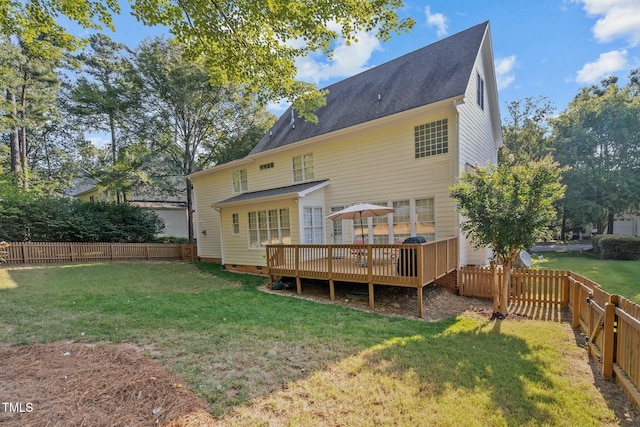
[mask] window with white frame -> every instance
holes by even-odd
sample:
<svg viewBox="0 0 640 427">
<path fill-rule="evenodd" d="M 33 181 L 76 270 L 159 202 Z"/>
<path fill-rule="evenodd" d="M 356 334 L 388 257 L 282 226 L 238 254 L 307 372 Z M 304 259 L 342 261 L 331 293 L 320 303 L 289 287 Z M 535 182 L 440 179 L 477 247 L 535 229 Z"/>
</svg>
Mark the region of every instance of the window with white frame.
<svg viewBox="0 0 640 427">
<path fill-rule="evenodd" d="M 410 200 L 404 201 L 394 201 L 393 206 L 395 210 L 393 214 L 393 228 L 395 241 L 406 239 L 411 236 L 411 219 Z"/>
<path fill-rule="evenodd" d="M 239 193 L 246 192 L 248 189 L 248 185 L 247 172 L 244 168 L 243 170 L 234 171 L 232 174 L 233 188 L 233 193 Z"/>
<path fill-rule="evenodd" d="M 375 244 L 385 244 L 389 243 L 389 224 L 388 215 L 379 215 L 381 216 L 372 217 L 371 222 L 372 220 L 373 242 Z M 374 204 L 381 206 L 387 206 L 387 202 L 375 202 Z"/>
<path fill-rule="evenodd" d="M 233 214 L 232 215 L 232 233 L 234 234 L 238 234 L 240 233 L 239 214 L 235 213 Z"/>
<path fill-rule="evenodd" d="M 301 182 L 309 180 L 314 179 L 314 167 L 313 156 L 312 152 L 307 154 L 293 157 L 292 161 L 293 173 L 293 182 Z"/>
<path fill-rule="evenodd" d="M 417 126 L 414 129 L 415 158 L 419 158 L 448 153 L 448 119 L 444 119 Z"/>
<path fill-rule="evenodd" d="M 420 199 L 415 201 L 416 229 L 416 235 L 424 237 L 428 241 L 434 241 L 436 236 L 435 233 L 435 205 L 433 197 L 426 199 Z"/>
<path fill-rule="evenodd" d="M 288 209 L 272 209 L 274 210 L 249 212 L 248 214 L 249 230 L 249 248 L 262 248 L 269 244 L 276 244 L 280 243 L 291 244 L 291 239 L 290 218 Z"/>
<path fill-rule="evenodd" d="M 303 207 L 303 244 L 320 244 L 324 243 L 324 226 L 323 209 L 320 207 Z"/>
<path fill-rule="evenodd" d="M 336 221 L 331 221 L 330 223 L 332 228 L 333 244 L 341 244 L 345 243 L 344 238 L 343 221 L 338 220 Z M 338 207 L 331 207 L 331 212 L 333 213 L 338 211 L 344 208 L 344 206 L 340 206 Z"/>
<path fill-rule="evenodd" d="M 392 216 L 393 241 L 398 242 L 412 236 L 422 236 L 428 241 L 435 241 L 436 232 L 434 198 L 425 198 L 425 199 L 394 201 L 393 204 L 395 211 Z M 375 233 L 375 225 L 374 227 L 374 235 Z"/>
</svg>

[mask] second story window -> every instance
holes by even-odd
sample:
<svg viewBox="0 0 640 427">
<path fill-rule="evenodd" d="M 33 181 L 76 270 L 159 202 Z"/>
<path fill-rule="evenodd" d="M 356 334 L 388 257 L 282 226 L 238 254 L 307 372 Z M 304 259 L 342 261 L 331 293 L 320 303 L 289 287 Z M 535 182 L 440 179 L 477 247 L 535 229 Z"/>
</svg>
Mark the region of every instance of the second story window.
<svg viewBox="0 0 640 427">
<path fill-rule="evenodd" d="M 313 154 L 309 153 L 304 155 L 293 157 L 293 182 L 301 182 L 314 179 L 314 173 Z"/>
<path fill-rule="evenodd" d="M 421 125 L 416 126 L 414 130 L 415 154 L 415 158 L 419 158 L 448 153 L 448 119 L 444 119 Z"/>
<path fill-rule="evenodd" d="M 247 171 L 245 170 L 239 170 L 232 173 L 233 187 L 233 193 L 239 193 L 245 192 L 248 190 Z"/>
</svg>

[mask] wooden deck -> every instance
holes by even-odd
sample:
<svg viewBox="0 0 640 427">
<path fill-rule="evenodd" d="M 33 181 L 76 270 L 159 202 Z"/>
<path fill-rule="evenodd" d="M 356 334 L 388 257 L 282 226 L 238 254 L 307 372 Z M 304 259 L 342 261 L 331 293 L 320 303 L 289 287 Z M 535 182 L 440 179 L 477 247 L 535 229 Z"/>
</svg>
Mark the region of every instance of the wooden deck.
<svg viewBox="0 0 640 427">
<path fill-rule="evenodd" d="M 267 259 L 268 273 L 272 283 L 282 277 L 295 277 L 298 295 L 302 293 L 302 278 L 328 280 L 331 300 L 335 298 L 334 281 L 361 283 L 368 283 L 369 297 L 369 307 L 374 308 L 374 284 L 417 288 L 418 316 L 423 317 L 422 288 L 458 268 L 458 238 L 452 238 L 423 244 L 345 245 L 267 245 Z"/>
</svg>

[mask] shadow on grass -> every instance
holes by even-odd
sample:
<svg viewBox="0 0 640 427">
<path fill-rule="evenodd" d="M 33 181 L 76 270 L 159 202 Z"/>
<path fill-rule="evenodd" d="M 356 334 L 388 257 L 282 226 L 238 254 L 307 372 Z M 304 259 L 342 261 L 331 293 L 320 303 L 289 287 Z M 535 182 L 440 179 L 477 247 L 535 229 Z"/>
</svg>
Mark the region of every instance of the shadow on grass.
<svg viewBox="0 0 640 427">
<path fill-rule="evenodd" d="M 487 330 L 481 325 L 460 321 L 438 334 L 388 340 L 370 351 L 366 359 L 368 364 L 373 367 L 379 366 L 387 374 L 400 377 L 406 376 L 403 371 L 412 371 L 432 394 L 454 399 L 465 398 L 474 403 L 444 407 L 444 411 L 456 411 L 466 407 L 469 411 L 475 406 L 479 416 L 484 411 L 494 412 L 495 421 L 502 420 L 508 425 L 541 424 L 556 424 L 560 421 L 552 409 L 554 405 L 552 393 L 532 393 L 530 383 L 537 390 L 547 390 L 554 387 L 526 342 L 513 336 L 501 334 L 499 330 L 500 322 L 494 322 L 493 330 Z M 482 417 L 486 421 L 491 414 L 487 413 Z M 447 414 L 454 419 L 455 414 Z"/>
</svg>

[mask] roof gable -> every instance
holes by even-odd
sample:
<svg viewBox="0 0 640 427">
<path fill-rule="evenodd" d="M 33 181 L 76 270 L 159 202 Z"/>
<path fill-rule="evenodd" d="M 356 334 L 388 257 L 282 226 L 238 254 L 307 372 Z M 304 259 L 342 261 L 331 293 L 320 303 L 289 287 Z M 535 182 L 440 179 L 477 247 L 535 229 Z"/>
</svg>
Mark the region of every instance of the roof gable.
<svg viewBox="0 0 640 427">
<path fill-rule="evenodd" d="M 462 95 L 464 94 L 477 56 L 488 26 L 488 21 L 466 30 L 327 87 L 328 92 L 326 105 L 315 112 L 318 118 L 317 125 L 295 116 L 291 107 L 280 117 L 269 133 L 263 137 L 249 155 L 280 147 L 317 136 Z"/>
</svg>

